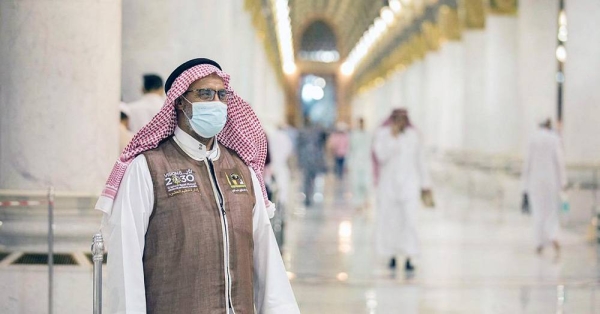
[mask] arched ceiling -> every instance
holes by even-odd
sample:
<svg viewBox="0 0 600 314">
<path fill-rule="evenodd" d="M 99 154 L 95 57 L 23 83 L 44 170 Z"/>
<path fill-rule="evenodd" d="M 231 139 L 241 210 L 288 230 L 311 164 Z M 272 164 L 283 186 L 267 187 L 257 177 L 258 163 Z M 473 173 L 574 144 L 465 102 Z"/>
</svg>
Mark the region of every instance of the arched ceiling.
<svg viewBox="0 0 600 314">
<path fill-rule="evenodd" d="M 337 39 L 332 29 L 324 22 L 320 20 L 317 20 L 307 27 L 303 33 L 301 39 L 300 49 L 298 49 L 300 52 L 305 51 L 309 52 L 314 51 L 337 51 Z"/>
<path fill-rule="evenodd" d="M 391 25 L 387 32 L 374 42 L 365 58 L 359 62 L 351 76 L 353 90 L 377 85 L 393 72 L 404 69 L 416 60 L 422 59 L 429 50 L 437 50 L 445 40 L 460 40 L 462 29 L 484 29 L 487 14 L 515 15 L 517 11 L 518 0 L 398 0 L 403 4 L 399 20 Z M 389 5 L 389 0 L 281 0 L 288 3 L 294 58 L 299 61 L 300 71 L 331 72 L 338 71 L 350 52 L 380 14 L 382 8 Z M 246 8 L 252 13 L 254 24 L 263 40 L 269 61 L 278 69 L 277 73 L 281 82 L 285 81 L 276 34 L 275 5 L 280 0 L 244 0 Z M 327 58 L 319 58 L 319 52 L 329 52 L 331 47 L 337 47 L 336 57 L 332 58 L 330 53 L 325 53 Z M 303 38 L 305 48 L 316 51 L 317 58 L 303 52 Z M 335 44 L 327 44 L 328 40 L 336 40 Z M 320 33 L 325 27 L 331 31 Z"/>
<path fill-rule="evenodd" d="M 305 30 L 317 20 L 321 20 L 328 24 L 333 30 L 337 39 L 337 46 L 341 59 L 345 58 L 374 20 L 380 13 L 381 8 L 387 4 L 387 0 L 289 0 L 292 35 L 294 39 L 294 51 L 300 51 L 301 39 Z"/>
</svg>

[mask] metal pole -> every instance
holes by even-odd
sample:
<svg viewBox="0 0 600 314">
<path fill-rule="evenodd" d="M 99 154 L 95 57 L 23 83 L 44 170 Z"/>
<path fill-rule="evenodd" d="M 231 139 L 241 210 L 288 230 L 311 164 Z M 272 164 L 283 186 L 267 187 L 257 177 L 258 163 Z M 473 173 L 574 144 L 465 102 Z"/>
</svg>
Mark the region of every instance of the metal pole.
<svg viewBox="0 0 600 314">
<path fill-rule="evenodd" d="M 103 238 L 101 233 L 98 233 L 93 236 L 93 243 L 91 249 L 93 257 L 93 270 L 94 274 L 93 281 L 93 314 L 102 314 L 102 267 L 104 251 L 104 247 Z"/>
<path fill-rule="evenodd" d="M 54 219 L 53 215 L 54 207 L 54 187 L 50 186 L 48 192 L 48 262 L 49 268 L 48 295 L 49 299 L 48 304 L 48 313 L 51 314 L 53 313 L 53 276 L 54 278 L 53 269 L 54 264 L 53 257 L 53 251 L 54 235 L 53 231 L 54 227 Z"/>
<path fill-rule="evenodd" d="M 594 179 L 593 188 L 593 204 L 594 202 L 592 209 L 593 218 L 592 219 L 596 218 L 596 240 L 599 244 L 600 242 L 600 212 L 598 206 L 598 194 L 597 196 L 598 188 L 598 168 L 596 167 L 593 171 L 593 181 Z"/>
<path fill-rule="evenodd" d="M 563 119 L 564 112 L 563 103 L 563 99 L 564 95 L 563 91 L 565 79 L 564 72 L 564 65 L 563 63 L 565 60 L 558 59 L 557 55 L 557 71 L 556 75 L 557 87 L 557 116 L 559 131 L 561 131 Z M 566 39 L 560 37 L 560 32 L 561 22 L 560 18 L 561 14 L 565 9 L 565 5 L 564 0 L 559 0 L 559 14 L 558 27 L 559 29 L 557 39 L 557 48 L 565 45 Z"/>
</svg>

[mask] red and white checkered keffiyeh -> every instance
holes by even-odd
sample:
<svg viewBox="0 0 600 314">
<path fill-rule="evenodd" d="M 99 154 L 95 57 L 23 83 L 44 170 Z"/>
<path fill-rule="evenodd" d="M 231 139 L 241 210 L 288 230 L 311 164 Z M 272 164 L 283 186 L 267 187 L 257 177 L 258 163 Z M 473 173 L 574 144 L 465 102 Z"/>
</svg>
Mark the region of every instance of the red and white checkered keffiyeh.
<svg viewBox="0 0 600 314">
<path fill-rule="evenodd" d="M 246 164 L 253 169 L 259 180 L 267 208 L 273 206 L 267 197 L 263 176 L 265 159 L 267 152 L 267 142 L 265 133 L 257 117 L 249 104 L 233 91 L 229 85 L 230 76 L 213 65 L 207 64 L 201 64 L 188 69 L 176 78 L 168 92 L 166 100 L 160 112 L 154 116 L 152 120 L 137 133 L 126 147 L 115 164 L 95 208 L 109 214 L 112 210 L 112 206 L 122 179 L 128 166 L 136 156 L 148 150 L 156 148 L 161 141 L 173 134 L 177 123 L 175 105 L 175 100 L 183 94 L 193 82 L 214 73 L 223 79 L 225 87 L 230 93 L 227 104 L 227 121 L 223 129 L 217 136 L 219 143 L 235 151 Z"/>
</svg>

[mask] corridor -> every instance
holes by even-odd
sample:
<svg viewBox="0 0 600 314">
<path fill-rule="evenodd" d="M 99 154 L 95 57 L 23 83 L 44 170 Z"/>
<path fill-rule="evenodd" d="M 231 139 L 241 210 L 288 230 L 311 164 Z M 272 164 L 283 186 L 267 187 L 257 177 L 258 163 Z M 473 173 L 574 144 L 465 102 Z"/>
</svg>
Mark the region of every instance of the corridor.
<svg viewBox="0 0 600 314">
<path fill-rule="evenodd" d="M 292 314 L 533 313 L 600 313 L 600 0 L 288 0 L 0 0 L 0 314 L 80 314 L 103 308 L 103 314 Z"/>
<path fill-rule="evenodd" d="M 406 313 L 597 313 L 600 309 L 600 294 L 598 281 L 600 272 L 598 246 L 586 240 L 582 230 L 563 230 L 563 251 L 558 259 L 550 249 L 541 256 L 535 254 L 530 217 L 522 215 L 517 208 L 504 208 L 499 210 L 487 200 L 478 200 L 472 203 L 474 210 L 467 210 L 468 200 L 453 191 L 440 189 L 438 206 L 434 210 L 422 209 L 419 214 L 419 229 L 423 252 L 416 262 L 416 273 L 407 275 L 400 266 L 395 272 L 387 268 L 387 258 L 377 257 L 374 248 L 373 236 L 374 210 L 358 211 L 350 209 L 337 182 L 332 177 L 327 180 L 324 203 L 309 209 L 296 208 L 289 214 L 284 252 L 284 257 L 296 296 L 303 313 L 381 313 L 385 314 Z"/>
</svg>

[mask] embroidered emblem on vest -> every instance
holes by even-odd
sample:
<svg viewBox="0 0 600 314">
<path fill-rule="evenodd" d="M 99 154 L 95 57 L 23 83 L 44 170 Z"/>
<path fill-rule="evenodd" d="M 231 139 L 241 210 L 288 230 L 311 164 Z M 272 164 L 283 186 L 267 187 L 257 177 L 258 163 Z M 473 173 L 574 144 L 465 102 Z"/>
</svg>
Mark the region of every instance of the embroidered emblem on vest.
<svg viewBox="0 0 600 314">
<path fill-rule="evenodd" d="M 164 174 L 165 186 L 167 191 L 167 195 L 170 197 L 183 193 L 192 192 L 200 192 L 192 169 L 186 169 L 184 170 L 175 171 L 169 172 Z"/>
<path fill-rule="evenodd" d="M 247 193 L 248 191 L 245 179 L 244 179 L 240 171 L 236 169 L 232 169 L 230 170 L 223 170 L 223 174 L 224 174 L 230 187 L 231 188 L 233 193 Z"/>
</svg>

